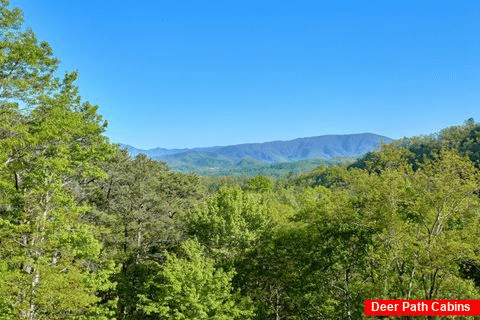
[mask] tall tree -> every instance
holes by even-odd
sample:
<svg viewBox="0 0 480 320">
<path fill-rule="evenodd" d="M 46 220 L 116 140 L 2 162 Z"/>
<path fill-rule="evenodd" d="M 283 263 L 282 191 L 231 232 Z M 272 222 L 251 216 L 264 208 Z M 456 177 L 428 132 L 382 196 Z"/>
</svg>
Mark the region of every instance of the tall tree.
<svg viewBox="0 0 480 320">
<path fill-rule="evenodd" d="M 58 319 L 70 316 L 102 319 L 112 313 L 98 306 L 98 292 L 114 286 L 107 278 L 114 270 L 114 264 L 102 259 L 102 246 L 94 236 L 91 226 L 82 219 L 88 207 L 78 205 L 67 186 L 73 175 L 95 178 L 106 176 L 94 163 L 110 156 L 114 149 L 102 135 L 107 125 L 97 113 L 97 107 L 82 101 L 75 83 L 77 73 L 67 73 L 62 81 L 53 75 L 59 63 L 52 55 L 51 47 L 45 42 L 38 43 L 33 31 L 22 27 L 23 18 L 20 9 L 10 9 L 8 1 L 0 0 L 0 6 L 0 100 L 0 202 L 3 206 L 0 212 L 0 267 L 1 271 L 0 284 L 1 307 L 8 313 L 31 319 L 49 318 Z"/>
</svg>

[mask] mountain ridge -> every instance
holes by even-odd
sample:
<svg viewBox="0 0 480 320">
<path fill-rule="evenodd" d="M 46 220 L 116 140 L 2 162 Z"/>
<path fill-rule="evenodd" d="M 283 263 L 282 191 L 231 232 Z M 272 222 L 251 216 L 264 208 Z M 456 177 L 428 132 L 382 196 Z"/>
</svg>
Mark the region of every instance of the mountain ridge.
<svg viewBox="0 0 480 320">
<path fill-rule="evenodd" d="M 298 161 L 321 160 L 327 161 L 331 159 L 346 158 L 354 158 L 376 149 L 382 141 L 389 143 L 393 139 L 372 133 L 359 133 L 361 134 L 327 135 L 299 138 L 288 140 L 280 140 L 258 143 L 246 143 L 234 145 L 177 149 L 156 148 L 147 150 L 137 149 L 129 145 L 121 144 L 121 149 L 126 149 L 133 158 L 142 153 L 153 159 L 166 162 L 173 170 L 187 172 L 201 172 L 196 169 L 204 169 L 225 171 L 229 168 L 238 168 L 242 160 L 252 161 L 253 166 L 267 165 L 277 163 L 286 163 Z"/>
<path fill-rule="evenodd" d="M 191 148 L 173 149 L 162 148 L 160 147 L 144 150 L 146 149 L 139 149 L 129 145 L 125 144 L 120 144 L 121 149 L 127 148 L 129 152 L 137 154 L 142 153 L 148 155 L 152 155 L 158 153 L 159 157 L 164 156 L 166 157 L 171 155 L 178 154 L 186 152 L 208 152 L 215 151 L 219 149 L 236 147 L 253 146 L 257 146 L 270 144 L 287 143 L 293 143 L 299 141 L 303 141 L 313 139 L 319 139 L 344 137 L 361 136 L 370 136 L 379 137 L 378 141 L 383 139 L 387 143 L 393 140 L 391 138 L 372 133 L 360 133 L 356 134 L 351 134 L 337 135 L 333 134 L 317 136 L 297 138 L 289 140 L 276 140 L 264 142 L 244 143 L 232 145 L 222 146 L 200 147 Z"/>
</svg>

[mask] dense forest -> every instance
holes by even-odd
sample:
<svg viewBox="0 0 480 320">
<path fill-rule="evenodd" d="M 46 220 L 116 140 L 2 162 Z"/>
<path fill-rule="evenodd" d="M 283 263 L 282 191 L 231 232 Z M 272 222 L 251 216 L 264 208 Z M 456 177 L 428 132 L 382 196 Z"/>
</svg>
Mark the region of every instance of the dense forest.
<svg viewBox="0 0 480 320">
<path fill-rule="evenodd" d="M 210 165 L 210 159 L 201 159 L 206 161 L 202 163 L 190 161 L 185 161 L 182 163 L 171 161 L 171 163 L 167 164 L 172 171 L 187 173 L 194 173 L 200 176 L 225 176 L 248 177 L 254 177 L 260 175 L 279 178 L 284 178 L 296 174 L 308 172 L 322 165 L 326 166 L 340 164 L 355 159 L 355 157 L 349 157 L 336 157 L 328 159 L 310 159 L 285 162 L 267 163 L 249 158 L 245 158 L 240 160 L 234 159 L 227 159 L 214 162 L 214 165 Z M 191 155 L 186 155 L 182 160 L 188 157 Z"/>
<path fill-rule="evenodd" d="M 107 123 L 97 112 L 98 107 L 83 100 L 75 83 L 76 71 L 58 77 L 59 62 L 48 43 L 39 41 L 32 30 L 24 27 L 22 10 L 10 6 L 8 0 L 0 0 L 0 300 L 0 319 L 276 319 L 362 319 L 364 299 L 480 299 L 480 185 L 480 125 L 470 118 L 462 125 L 446 128 L 435 134 L 398 140 L 349 163 L 319 166 L 307 173 L 276 177 L 258 176 L 206 177 L 171 171 L 166 164 L 140 155 L 133 159 L 104 136 Z"/>
</svg>

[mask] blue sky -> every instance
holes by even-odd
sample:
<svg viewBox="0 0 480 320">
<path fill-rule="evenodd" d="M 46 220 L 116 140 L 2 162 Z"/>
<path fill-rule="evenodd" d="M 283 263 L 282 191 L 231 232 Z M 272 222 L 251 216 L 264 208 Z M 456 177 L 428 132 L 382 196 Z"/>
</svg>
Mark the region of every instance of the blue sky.
<svg viewBox="0 0 480 320">
<path fill-rule="evenodd" d="M 61 61 L 62 70 L 78 70 L 80 74 L 78 84 L 83 97 L 100 107 L 100 112 L 110 124 L 106 134 L 111 140 L 144 149 L 159 147 L 172 148 L 201 147 L 292 139 L 312 136 L 371 132 L 393 138 L 432 133 L 448 126 L 460 124 L 471 116 L 480 122 L 479 33 L 479 1 L 424 0 L 410 1 L 254 1 L 68 0 L 62 1 L 10 0 L 25 12 L 26 24 L 34 30 L 40 39 L 48 41 Z"/>
</svg>

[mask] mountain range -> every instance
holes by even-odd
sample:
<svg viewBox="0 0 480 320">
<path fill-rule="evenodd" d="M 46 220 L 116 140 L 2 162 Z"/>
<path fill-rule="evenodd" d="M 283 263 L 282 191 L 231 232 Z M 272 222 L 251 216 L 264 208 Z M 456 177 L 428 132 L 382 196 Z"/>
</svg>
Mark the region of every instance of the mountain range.
<svg viewBox="0 0 480 320">
<path fill-rule="evenodd" d="M 121 143 L 121 149 L 126 149 L 133 158 L 139 154 L 144 154 L 153 159 L 166 162 L 173 171 L 192 172 L 204 175 L 216 175 L 234 170 L 256 167 L 278 167 L 280 163 L 285 163 L 286 167 L 291 167 L 291 163 L 300 161 L 303 167 L 307 164 L 318 165 L 319 163 L 341 158 L 354 158 L 376 149 L 382 141 L 388 143 L 393 140 L 387 137 L 370 133 L 363 133 L 359 134 L 337 135 L 327 135 L 302 138 L 286 141 L 275 141 L 260 143 L 250 143 L 234 145 L 199 148 L 172 149 L 158 148 L 147 150 L 143 150 Z"/>
</svg>

